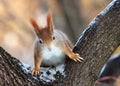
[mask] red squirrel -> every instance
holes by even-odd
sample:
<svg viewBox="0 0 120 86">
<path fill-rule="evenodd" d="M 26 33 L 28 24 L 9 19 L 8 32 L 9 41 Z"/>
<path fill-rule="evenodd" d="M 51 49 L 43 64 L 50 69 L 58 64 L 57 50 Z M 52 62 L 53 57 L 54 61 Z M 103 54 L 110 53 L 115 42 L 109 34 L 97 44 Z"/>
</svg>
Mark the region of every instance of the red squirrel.
<svg viewBox="0 0 120 86">
<path fill-rule="evenodd" d="M 65 56 L 66 55 L 71 59 L 75 61 L 75 62 L 79 61 L 80 63 L 83 59 L 84 58 L 80 57 L 78 53 L 74 53 L 72 50 L 73 46 L 67 36 L 61 31 L 55 29 L 53 23 L 52 16 L 51 12 L 48 12 L 46 17 L 47 23 L 46 27 L 43 27 L 39 26 L 35 19 L 31 18 L 31 23 L 34 28 L 34 30 L 36 34 L 37 38 L 35 42 L 34 55 L 34 67 L 32 71 L 32 74 L 38 75 L 40 72 L 40 68 L 41 64 L 44 64 L 49 66 L 54 65 L 58 65 L 56 64 L 64 62 Z"/>
</svg>

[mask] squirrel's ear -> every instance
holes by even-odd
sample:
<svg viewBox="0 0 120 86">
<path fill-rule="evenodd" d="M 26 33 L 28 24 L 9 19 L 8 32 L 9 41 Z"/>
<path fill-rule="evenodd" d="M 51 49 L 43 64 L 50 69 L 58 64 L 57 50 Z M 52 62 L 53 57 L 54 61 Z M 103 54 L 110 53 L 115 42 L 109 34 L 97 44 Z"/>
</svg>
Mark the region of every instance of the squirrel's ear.
<svg viewBox="0 0 120 86">
<path fill-rule="evenodd" d="M 50 10 L 49 10 L 47 14 L 47 29 L 51 31 L 52 33 L 53 31 L 53 27 L 52 14 Z"/>
<path fill-rule="evenodd" d="M 41 29 L 40 28 L 36 21 L 32 18 L 31 17 L 30 21 L 32 25 L 33 26 L 36 33 L 38 35 Z"/>
</svg>

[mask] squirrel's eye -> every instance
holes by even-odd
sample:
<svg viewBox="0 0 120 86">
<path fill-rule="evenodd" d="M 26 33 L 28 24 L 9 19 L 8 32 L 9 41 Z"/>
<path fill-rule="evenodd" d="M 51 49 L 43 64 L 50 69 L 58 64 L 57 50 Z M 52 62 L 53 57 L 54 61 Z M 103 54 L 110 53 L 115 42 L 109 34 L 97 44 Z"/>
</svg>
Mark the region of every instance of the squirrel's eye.
<svg viewBox="0 0 120 86">
<path fill-rule="evenodd" d="M 53 36 L 53 40 L 55 40 L 55 36 Z"/>
<path fill-rule="evenodd" d="M 39 40 L 39 43 L 42 44 L 43 43 L 42 40 Z"/>
</svg>

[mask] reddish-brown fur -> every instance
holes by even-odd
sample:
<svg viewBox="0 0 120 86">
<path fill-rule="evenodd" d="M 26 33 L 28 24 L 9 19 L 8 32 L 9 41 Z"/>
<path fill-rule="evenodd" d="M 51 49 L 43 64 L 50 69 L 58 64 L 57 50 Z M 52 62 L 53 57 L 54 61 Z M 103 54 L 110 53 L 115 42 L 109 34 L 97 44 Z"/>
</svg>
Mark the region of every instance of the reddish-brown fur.
<svg viewBox="0 0 120 86">
<path fill-rule="evenodd" d="M 42 48 L 43 46 L 39 44 L 41 43 L 42 44 L 48 48 L 50 49 L 51 47 L 51 43 L 55 42 L 53 43 L 55 43 L 55 47 L 57 47 L 68 56 L 75 61 L 79 61 L 82 62 L 80 61 L 84 59 L 80 57 L 79 54 L 75 53 L 72 52 L 72 45 L 66 36 L 66 35 L 61 32 L 57 30 L 56 29 L 55 31 L 53 26 L 51 13 L 49 12 L 47 16 L 47 26 L 43 28 L 40 27 L 34 19 L 31 19 L 31 23 L 33 26 L 35 30 L 36 34 L 39 39 L 37 41 L 35 45 L 34 57 L 34 61 L 35 65 L 33 69 L 32 74 L 34 74 L 35 72 L 36 75 L 39 74 L 40 64 L 41 66 L 43 54 L 41 46 Z M 55 35 L 55 41 L 53 38 Z M 40 43 L 38 42 L 40 41 Z"/>
</svg>

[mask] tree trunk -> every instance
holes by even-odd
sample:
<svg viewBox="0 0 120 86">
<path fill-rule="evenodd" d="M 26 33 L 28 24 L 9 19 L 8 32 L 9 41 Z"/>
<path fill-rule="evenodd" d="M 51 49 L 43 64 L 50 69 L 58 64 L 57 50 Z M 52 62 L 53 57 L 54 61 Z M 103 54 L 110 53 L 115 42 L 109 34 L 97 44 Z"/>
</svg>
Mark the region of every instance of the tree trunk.
<svg viewBox="0 0 120 86">
<path fill-rule="evenodd" d="M 68 35 L 70 37 L 74 39 L 70 39 L 75 43 L 76 39 L 76 37 L 77 39 L 79 35 L 80 36 L 82 32 L 82 30 L 83 32 L 85 25 L 86 27 L 85 22 L 82 17 L 81 14 L 80 3 L 79 5 L 80 1 L 80 0 L 75 1 L 77 0 L 57 0 L 59 7 L 60 7 L 63 14 L 63 16 L 66 20 L 65 19 L 66 25 L 66 30 L 64 31 L 69 32 Z"/>
<path fill-rule="evenodd" d="M 67 60 L 66 63 L 66 69 L 65 67 L 66 75 L 67 75 L 66 78 L 61 77 L 61 75 L 58 75 L 58 79 L 52 83 L 43 84 L 40 80 L 33 77 L 32 76 L 29 72 L 28 75 L 22 68 L 22 63 L 16 59 L 12 57 L 6 52 L 1 48 L 0 49 L 0 86 L 43 86 L 48 86 L 46 85 L 53 86 L 93 86 L 96 79 L 102 67 L 106 61 L 111 55 L 114 51 L 120 44 L 120 4 L 120 0 L 113 0 L 110 5 L 95 18 L 86 29 L 84 32 L 78 40 L 73 50 L 74 52 L 78 52 L 80 55 L 80 56 L 84 58 L 84 61 L 81 63 L 77 63 L 71 60 Z"/>
</svg>

